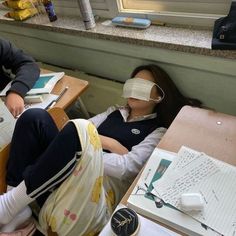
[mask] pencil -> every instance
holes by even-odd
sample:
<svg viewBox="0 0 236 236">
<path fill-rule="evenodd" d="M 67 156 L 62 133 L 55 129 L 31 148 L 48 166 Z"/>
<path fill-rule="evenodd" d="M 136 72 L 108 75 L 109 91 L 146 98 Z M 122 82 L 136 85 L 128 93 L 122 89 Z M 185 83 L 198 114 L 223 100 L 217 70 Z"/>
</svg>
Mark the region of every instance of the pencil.
<svg viewBox="0 0 236 236">
<path fill-rule="evenodd" d="M 46 108 L 44 109 L 46 110 L 51 108 L 55 106 L 55 105 L 61 98 L 66 92 L 67 91 L 69 87 L 67 85 L 62 91 L 57 98 L 50 102 Z"/>
</svg>

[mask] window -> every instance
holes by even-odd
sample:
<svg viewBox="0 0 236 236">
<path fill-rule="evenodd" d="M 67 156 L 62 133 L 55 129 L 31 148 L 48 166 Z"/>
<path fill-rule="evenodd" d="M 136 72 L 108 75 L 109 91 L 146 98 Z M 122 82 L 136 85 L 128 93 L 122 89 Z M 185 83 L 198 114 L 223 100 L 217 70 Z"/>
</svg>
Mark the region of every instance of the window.
<svg viewBox="0 0 236 236">
<path fill-rule="evenodd" d="M 104 17 L 111 18 L 115 16 L 117 12 L 117 7 L 116 2 L 115 0 L 90 0 L 91 6 L 93 10 L 93 13 L 96 15 Z M 56 13 L 67 16 L 79 16 L 80 14 L 79 6 L 78 4 L 78 0 L 53 0 L 53 3 L 55 7 Z M 116 10 L 114 13 L 115 8 Z"/>
<path fill-rule="evenodd" d="M 227 8 L 226 0 L 171 0 L 173 1 L 165 0 L 151 0 L 153 1 L 147 0 L 122 0 L 121 2 L 123 10 L 129 10 L 133 9 L 140 10 L 145 10 L 151 12 L 180 12 L 191 13 L 212 14 L 216 14 L 220 15 L 225 13 L 228 7 Z M 228 5 L 230 2 L 232 1 L 228 1 Z"/>
<path fill-rule="evenodd" d="M 78 16 L 80 14 L 78 4 L 76 0 L 53 0 L 54 8 L 55 6 L 55 11 L 57 15 L 76 16 Z"/>
<path fill-rule="evenodd" d="M 132 14 L 145 16 L 148 18 L 160 20 L 169 23 L 201 25 L 213 25 L 215 19 L 227 14 L 232 0 L 118 0 L 119 12 L 122 14 Z"/>
<path fill-rule="evenodd" d="M 166 23 L 175 24 L 182 24 L 208 26 L 212 26 L 215 20 L 220 17 L 227 14 L 232 0 L 90 0 L 93 11 L 94 14 L 103 17 L 108 18 L 112 18 L 118 15 L 137 17 L 148 18 L 152 20 L 158 20 Z M 55 4 L 56 13 L 69 16 L 76 16 L 80 15 L 79 7 L 77 0 L 53 0 L 54 6 Z"/>
</svg>

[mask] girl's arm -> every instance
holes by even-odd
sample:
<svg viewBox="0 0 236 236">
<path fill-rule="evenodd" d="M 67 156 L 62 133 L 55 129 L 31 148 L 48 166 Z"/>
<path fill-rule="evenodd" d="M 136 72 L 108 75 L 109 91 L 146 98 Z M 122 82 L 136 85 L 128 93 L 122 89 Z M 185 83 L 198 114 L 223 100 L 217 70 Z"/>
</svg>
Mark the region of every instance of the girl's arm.
<svg viewBox="0 0 236 236">
<path fill-rule="evenodd" d="M 112 138 L 106 136 L 100 135 L 99 134 L 102 145 L 103 150 L 106 150 L 111 152 L 114 153 L 121 155 L 127 154 L 128 153 L 128 149 L 116 140 Z"/>
<path fill-rule="evenodd" d="M 140 143 L 132 148 L 132 150 L 126 154 L 122 155 L 114 153 L 105 153 L 103 154 L 104 164 L 104 171 L 105 175 L 111 176 L 122 180 L 127 179 L 133 178 L 137 175 L 144 165 L 166 131 L 166 129 L 164 128 L 158 128 L 155 130 L 150 134 Z"/>
<path fill-rule="evenodd" d="M 39 67 L 33 58 L 14 46 L 8 41 L 1 39 L 0 42 L 0 64 L 4 66 L 6 70 L 7 69 L 10 69 L 15 75 L 15 77 L 11 85 L 10 89 L 7 93 L 13 92 L 18 94 L 22 97 L 24 97 L 27 92 L 31 89 L 39 77 L 40 72 Z"/>
</svg>

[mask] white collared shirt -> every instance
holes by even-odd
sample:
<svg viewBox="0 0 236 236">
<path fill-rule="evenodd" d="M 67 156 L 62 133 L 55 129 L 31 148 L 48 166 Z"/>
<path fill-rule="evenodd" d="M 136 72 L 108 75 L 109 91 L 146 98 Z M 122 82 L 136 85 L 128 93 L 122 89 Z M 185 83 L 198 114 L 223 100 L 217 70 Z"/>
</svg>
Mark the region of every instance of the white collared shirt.
<svg viewBox="0 0 236 236">
<path fill-rule="evenodd" d="M 158 114 L 154 113 L 147 115 L 140 116 L 133 118 L 128 121 L 129 114 L 130 114 L 129 110 L 127 106 L 122 106 L 118 107 L 113 107 L 116 109 L 114 110 L 119 109 L 120 112 L 122 116 L 124 121 L 126 122 L 139 121 L 143 120 L 152 119 L 157 117 L 157 115 Z"/>
</svg>

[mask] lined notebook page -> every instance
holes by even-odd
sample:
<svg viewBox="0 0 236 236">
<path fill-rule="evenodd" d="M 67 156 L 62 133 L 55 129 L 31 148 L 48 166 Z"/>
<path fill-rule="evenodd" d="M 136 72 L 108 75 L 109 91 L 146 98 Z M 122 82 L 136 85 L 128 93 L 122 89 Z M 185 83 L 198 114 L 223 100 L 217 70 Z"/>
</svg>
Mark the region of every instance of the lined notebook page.
<svg viewBox="0 0 236 236">
<path fill-rule="evenodd" d="M 236 189 L 235 185 L 236 175 L 236 168 L 225 163 L 216 160 L 202 153 L 198 153 L 195 151 L 185 147 L 183 147 L 178 154 L 178 158 L 176 158 L 168 174 L 163 176 L 161 180 L 156 182 L 153 184 L 155 189 L 164 201 L 169 203 L 179 209 L 181 209 L 179 202 L 181 194 L 189 192 L 198 192 L 202 194 L 204 201 L 204 210 L 197 212 L 187 212 L 190 216 L 212 228 L 218 232 L 225 235 L 234 235 L 236 232 Z"/>
</svg>

